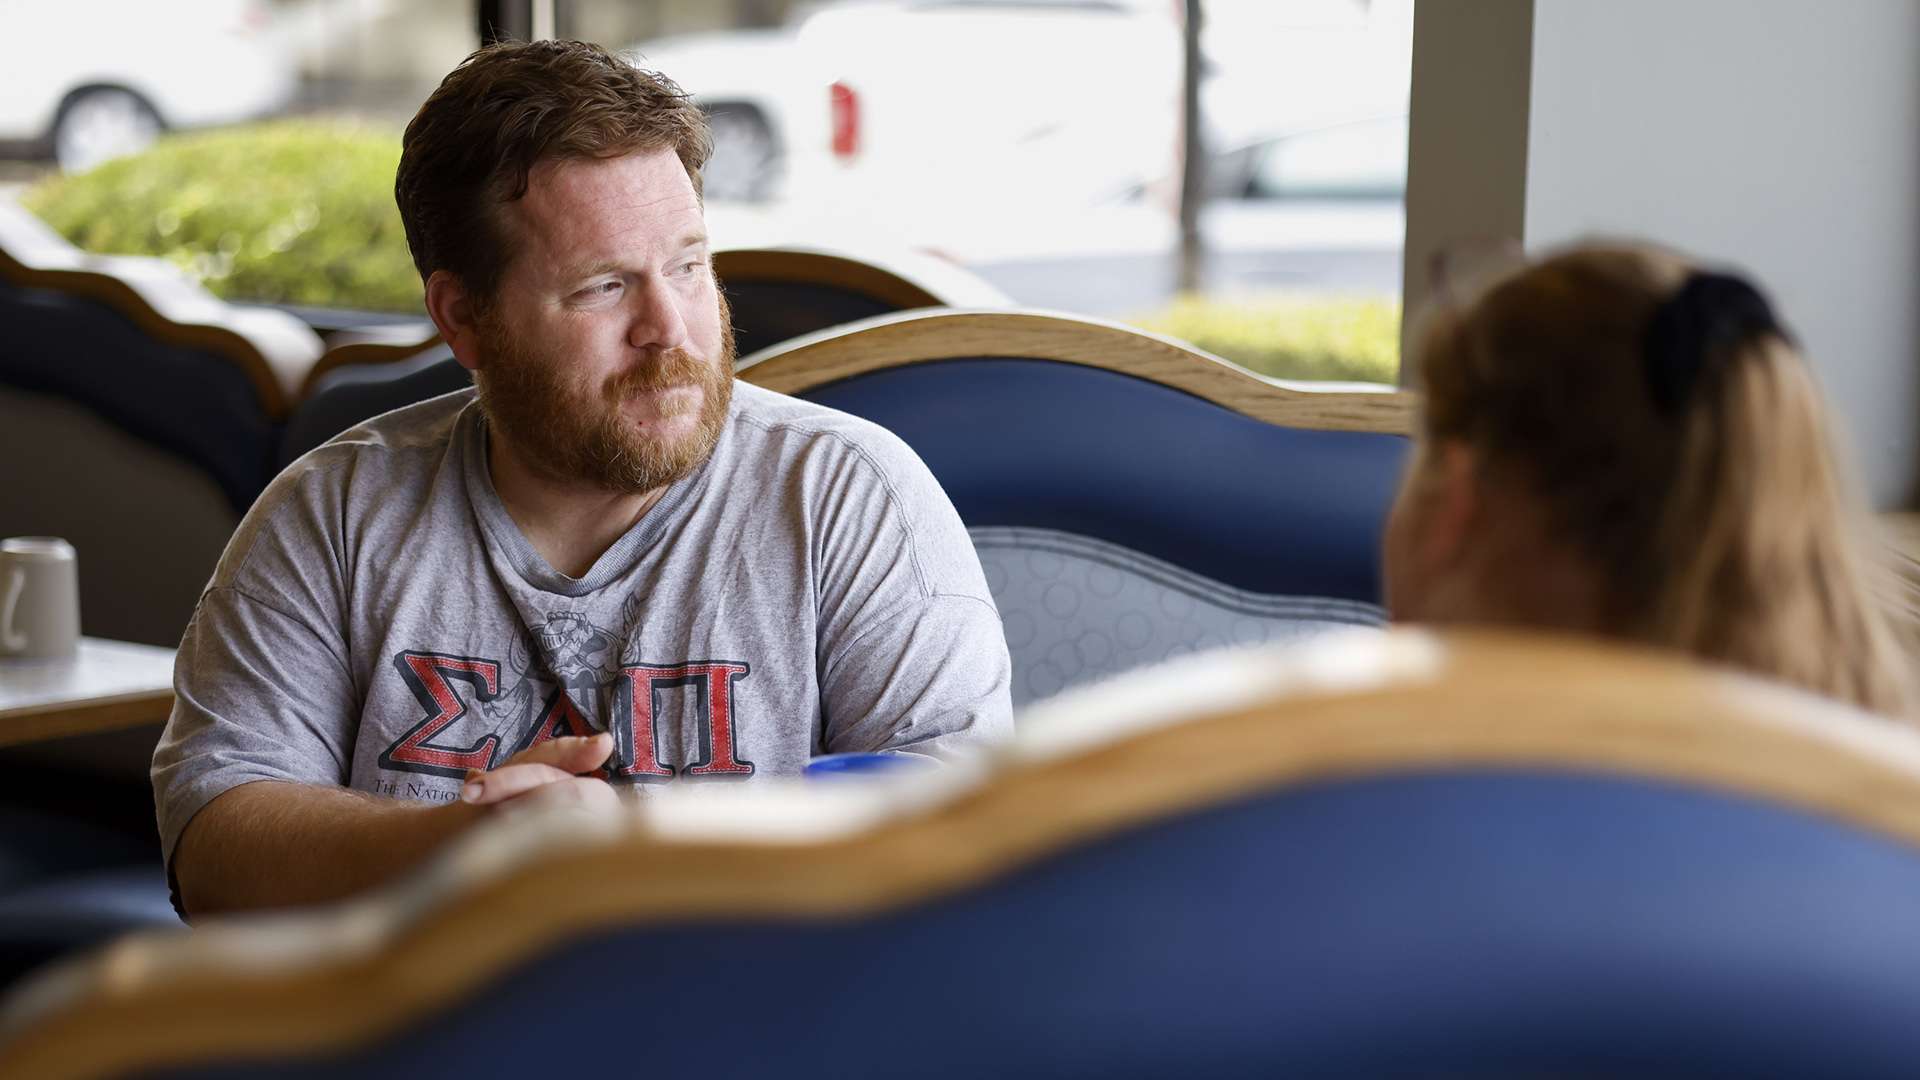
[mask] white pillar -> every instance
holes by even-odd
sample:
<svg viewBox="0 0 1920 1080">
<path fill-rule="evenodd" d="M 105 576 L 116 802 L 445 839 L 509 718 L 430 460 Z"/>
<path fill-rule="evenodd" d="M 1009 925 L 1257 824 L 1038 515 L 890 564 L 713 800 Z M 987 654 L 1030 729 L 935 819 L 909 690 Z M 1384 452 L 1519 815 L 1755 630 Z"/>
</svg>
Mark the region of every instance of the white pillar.
<svg viewBox="0 0 1920 1080">
<path fill-rule="evenodd" d="M 1464 237 L 1521 237 L 1524 226 L 1533 0 L 1422 0 L 1415 6 L 1404 261 L 1403 382 L 1412 374 L 1416 334 L 1431 303 L 1434 286 L 1429 270 L 1435 253 Z"/>
<path fill-rule="evenodd" d="M 1920 7 L 1909 0 L 1605 0 L 1536 0 L 1525 238 L 1532 251 L 1598 235 L 1648 240 L 1749 271 L 1772 293 L 1846 427 L 1873 498 L 1882 509 L 1909 505 L 1914 493 L 1920 413 L 1920 225 Z"/>
<path fill-rule="evenodd" d="M 1746 270 L 1773 294 L 1831 400 L 1875 503 L 1883 509 L 1914 504 L 1920 463 L 1920 69 L 1920 4 L 1899 0 L 1424 0 L 1416 9 L 1404 281 L 1411 328 L 1432 295 L 1428 267 L 1433 251 L 1466 236 L 1514 235 L 1533 253 L 1592 237 L 1647 241 Z"/>
</svg>

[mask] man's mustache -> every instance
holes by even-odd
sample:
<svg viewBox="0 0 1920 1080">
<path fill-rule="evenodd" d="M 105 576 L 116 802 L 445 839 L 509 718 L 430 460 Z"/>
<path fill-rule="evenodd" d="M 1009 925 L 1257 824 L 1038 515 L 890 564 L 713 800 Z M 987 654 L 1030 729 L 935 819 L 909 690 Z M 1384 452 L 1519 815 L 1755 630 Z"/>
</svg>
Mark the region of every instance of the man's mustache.
<svg viewBox="0 0 1920 1080">
<path fill-rule="evenodd" d="M 684 350 L 677 349 L 659 355 L 651 360 L 639 363 L 609 378 L 604 387 L 605 396 L 610 403 L 618 403 L 636 395 L 653 393 L 685 386 L 706 386 L 714 381 L 715 365 L 697 358 Z"/>
</svg>

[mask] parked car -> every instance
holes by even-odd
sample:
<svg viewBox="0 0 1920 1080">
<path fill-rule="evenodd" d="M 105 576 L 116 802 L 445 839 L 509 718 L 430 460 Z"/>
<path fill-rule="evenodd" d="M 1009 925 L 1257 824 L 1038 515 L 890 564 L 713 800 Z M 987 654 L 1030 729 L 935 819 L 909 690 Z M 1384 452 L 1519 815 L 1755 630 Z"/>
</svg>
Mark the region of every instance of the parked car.
<svg viewBox="0 0 1920 1080">
<path fill-rule="evenodd" d="M 1258 141 L 1211 157 L 1208 174 L 1209 194 L 1214 197 L 1262 199 L 1403 199 L 1406 185 L 1408 120 L 1402 115 L 1332 125 Z"/>
<path fill-rule="evenodd" d="M 1124 193 L 1169 173 L 1177 149 L 1181 78 L 1180 31 L 1167 0 L 840 0 L 804 11 L 797 22 L 779 30 L 728 32 L 653 40 L 627 50 L 634 63 L 670 76 L 699 101 L 712 117 L 716 151 L 705 175 L 708 197 L 725 200 L 894 198 L 905 191 L 934 204 L 954 197 L 978 200 L 1008 195 L 1082 205 Z"/>
<path fill-rule="evenodd" d="M 239 121 L 278 110 L 292 97 L 298 73 L 281 40 L 274 11 L 265 0 L 0 0 L 0 140 L 14 156 L 52 157 L 67 171 L 84 171 L 108 159 L 144 148 L 163 130 Z"/>
</svg>

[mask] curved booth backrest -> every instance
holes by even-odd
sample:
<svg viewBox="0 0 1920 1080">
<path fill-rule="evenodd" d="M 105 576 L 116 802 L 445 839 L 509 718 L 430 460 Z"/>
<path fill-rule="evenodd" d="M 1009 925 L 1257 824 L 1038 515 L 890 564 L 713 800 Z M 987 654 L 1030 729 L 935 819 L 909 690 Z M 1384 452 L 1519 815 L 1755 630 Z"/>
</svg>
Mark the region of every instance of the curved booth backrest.
<svg viewBox="0 0 1920 1080">
<path fill-rule="evenodd" d="M 1376 432 L 1310 430 L 1273 425 L 1144 378 L 1079 364 L 1011 356 L 983 356 L 902 366 L 856 375 L 804 391 L 800 396 L 879 422 L 906 440 L 932 469 L 969 526 L 1018 526 L 1081 534 L 1124 546 L 1229 585 L 1254 592 L 1377 601 L 1377 539 L 1406 448 L 1404 437 Z"/>
<path fill-rule="evenodd" d="M 745 356 L 802 335 L 881 314 L 923 307 L 1003 304 L 1009 302 L 992 286 L 955 266 L 932 265 L 933 259 L 891 260 L 887 266 L 869 256 L 796 249 L 733 249 L 714 252 L 713 263 L 731 309 L 738 355 Z"/>
<path fill-rule="evenodd" d="M 1016 705 L 1110 673 L 1214 646 L 1296 639 L 1343 625 L 1380 623 L 1378 541 L 1407 448 L 1405 395 L 1347 386 L 1327 391 L 1284 387 L 1168 339 L 1095 320 L 1028 312 L 941 311 L 875 319 L 764 352 L 741 363 L 739 377 L 872 420 L 903 438 L 932 470 L 968 526 L 1000 609 L 1013 660 Z"/>
<path fill-rule="evenodd" d="M 1230 586 L 1135 549 L 1064 530 L 976 525 L 968 530 L 999 613 L 1012 664 L 1012 700 L 1017 707 L 1118 672 L 1214 648 L 1298 641 L 1345 627 L 1379 625 L 1383 620 L 1378 606 L 1367 602 L 1307 594 L 1271 594 Z"/>
<path fill-rule="evenodd" d="M 352 341 L 331 347 L 309 371 L 296 400 L 296 409 L 312 399 L 324 386 L 338 381 L 343 377 L 335 374 L 344 368 L 377 369 L 388 364 L 403 364 L 441 346 L 442 341 L 437 331 L 421 336 L 418 326 L 404 325 L 395 330 L 379 329 L 353 332 Z"/>
<path fill-rule="evenodd" d="M 310 450 L 354 426 L 377 415 L 472 385 L 471 374 L 454 359 L 451 348 L 444 344 L 431 344 L 402 358 L 373 363 L 340 365 L 330 369 L 311 386 L 308 395 L 286 426 L 275 455 L 276 472 Z"/>
<path fill-rule="evenodd" d="M 10 200 L 0 199 L 0 460 L 0 535 L 49 534 L 68 537 L 81 553 L 83 624 L 88 633 L 169 646 L 176 643 L 237 519 L 272 475 L 274 452 L 293 391 L 323 346 L 310 328 L 284 312 L 226 304 L 161 259 L 87 254 Z"/>
<path fill-rule="evenodd" d="M 0 535 L 59 535 L 74 543 L 80 555 L 82 624 L 90 634 L 168 646 L 176 644 L 232 530 L 268 476 L 278 428 L 263 415 L 248 379 L 225 359 L 190 348 L 156 343 L 114 310 L 92 299 L 0 281 L 0 461 Z"/>
<path fill-rule="evenodd" d="M 1920 734 L 1798 693 L 1662 658 L 1576 642 L 1399 631 L 1280 651 L 1218 654 L 1127 676 L 1044 705 L 982 782 L 909 795 L 823 784 L 775 795 L 753 787 L 647 804 L 629 818 L 547 815 L 471 834 L 425 873 L 381 895 L 327 912 L 204 926 L 192 939 L 136 936 L 10 1002 L 0 1062 L 8 1077 L 510 1077 L 546 1072 L 557 1034 L 541 1017 L 564 1005 L 568 1028 L 612 1037 L 619 1064 L 667 1075 L 889 1077 L 1617 1075 L 1899 1077 L 1920 1064 Z M 882 808 L 848 825 L 855 804 Z"/>
<path fill-rule="evenodd" d="M 117 310 L 93 298 L 0 281 L 0 385 L 67 398 L 91 410 L 123 430 L 182 457 L 207 472 L 236 509 L 243 511 L 267 480 L 278 426 L 262 411 L 253 381 L 226 358 L 198 349 L 155 341 Z"/>
<path fill-rule="evenodd" d="M 90 255 L 76 248 L 39 219 L 10 200 L 0 199 L 0 279 L 12 284 L 87 299 L 117 312 L 121 319 L 159 347 L 184 348 L 223 359 L 245 378 L 257 397 L 257 409 L 273 422 L 285 419 L 306 374 L 325 350 L 321 339 L 295 317 L 273 309 L 240 307 L 218 300 L 164 259 L 144 257 Z"/>
</svg>

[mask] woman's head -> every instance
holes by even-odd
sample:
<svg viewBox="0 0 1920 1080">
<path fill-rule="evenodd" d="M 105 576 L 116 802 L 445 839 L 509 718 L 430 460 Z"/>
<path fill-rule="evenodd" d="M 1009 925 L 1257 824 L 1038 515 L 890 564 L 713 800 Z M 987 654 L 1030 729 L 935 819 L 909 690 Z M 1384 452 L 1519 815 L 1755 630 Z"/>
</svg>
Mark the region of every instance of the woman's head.
<svg viewBox="0 0 1920 1080">
<path fill-rule="evenodd" d="M 1832 458 L 1821 401 L 1806 366 L 1756 293 L 1738 279 L 1703 273 L 1671 256 L 1649 250 L 1588 248 L 1544 260 L 1500 282 L 1472 304 L 1438 317 L 1420 357 L 1425 413 L 1420 445 L 1387 536 L 1389 601 L 1397 618 L 1501 622 L 1589 631 L 1673 647 L 1807 686 L 1884 712 L 1908 711 L 1904 662 L 1875 588 L 1875 567 L 1858 542 L 1862 511 Z"/>
</svg>

